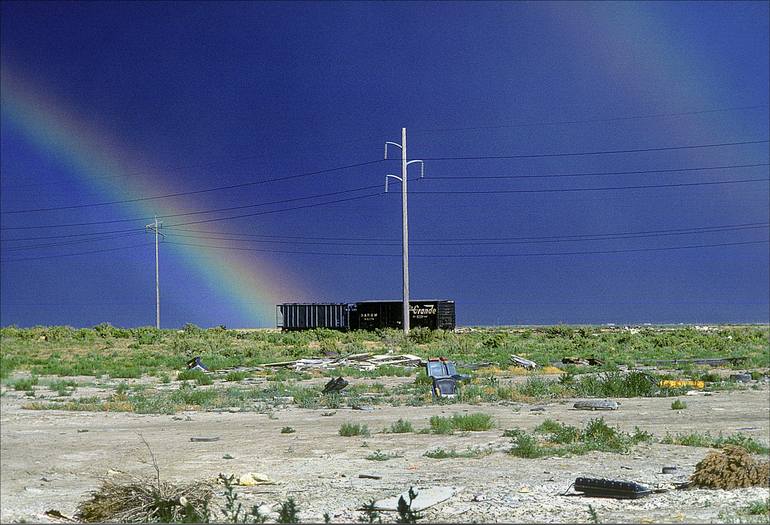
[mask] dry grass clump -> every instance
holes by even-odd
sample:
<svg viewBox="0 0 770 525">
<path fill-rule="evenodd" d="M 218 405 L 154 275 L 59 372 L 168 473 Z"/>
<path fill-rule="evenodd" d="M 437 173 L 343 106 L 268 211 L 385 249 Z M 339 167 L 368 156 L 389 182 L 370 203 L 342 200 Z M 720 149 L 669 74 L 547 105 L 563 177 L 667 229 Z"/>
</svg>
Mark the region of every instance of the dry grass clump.
<svg viewBox="0 0 770 525">
<path fill-rule="evenodd" d="M 757 462 L 744 448 L 734 445 L 725 445 L 720 452 L 715 451 L 711 452 L 696 465 L 695 473 L 691 476 L 691 482 L 697 487 L 720 489 L 729 489 L 758 486 L 770 486 L 770 462 Z"/>
<path fill-rule="evenodd" d="M 197 482 L 181 485 L 148 479 L 129 478 L 118 481 L 103 479 L 100 488 L 90 493 L 90 498 L 79 504 L 76 516 L 79 521 L 93 523 L 116 522 L 124 523 L 199 522 L 207 518 L 208 506 L 213 494 L 211 486 L 205 482 Z"/>
</svg>

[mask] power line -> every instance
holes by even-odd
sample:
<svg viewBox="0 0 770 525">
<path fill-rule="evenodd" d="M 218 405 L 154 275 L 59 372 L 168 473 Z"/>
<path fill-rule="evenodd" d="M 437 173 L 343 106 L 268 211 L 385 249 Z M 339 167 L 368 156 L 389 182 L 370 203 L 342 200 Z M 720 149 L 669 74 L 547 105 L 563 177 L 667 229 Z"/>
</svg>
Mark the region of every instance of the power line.
<svg viewBox="0 0 770 525">
<path fill-rule="evenodd" d="M 384 162 L 383 158 L 364 162 L 287 176 L 209 188 L 204 189 L 170 193 L 162 195 L 86 204 L 18 210 L 0 212 L 4 214 L 15 214 L 57 211 L 71 209 L 80 209 L 154 200 L 233 189 L 329 173 Z M 719 147 L 737 145 L 767 143 L 768 139 L 758 141 L 750 141 L 670 147 L 599 151 L 539 154 L 484 156 L 450 157 L 427 157 L 422 160 L 471 160 L 494 159 L 538 158 L 551 157 L 590 156 L 597 155 L 631 153 Z M 140 220 L 148 220 L 152 217 L 145 217 Z"/>
<path fill-rule="evenodd" d="M 13 214 L 54 211 L 62 210 L 87 208 L 121 204 L 163 199 L 182 196 L 191 195 L 238 188 L 294 179 L 333 172 L 384 162 L 381 160 L 375 160 L 310 172 L 275 178 L 216 187 L 198 190 L 170 193 L 162 195 L 120 200 L 86 204 L 52 207 L 20 210 L 6 211 L 1 212 L 4 214 Z"/>
<path fill-rule="evenodd" d="M 510 128 L 577 124 L 588 123 L 609 122 L 633 120 L 693 115 L 745 110 L 763 108 L 769 107 L 766 103 L 759 105 L 743 106 L 733 107 L 670 113 L 663 113 L 620 117 L 600 118 L 576 120 L 554 121 L 527 123 L 481 126 L 467 127 L 445 128 L 419 129 L 415 129 L 414 132 L 434 132 L 457 131 L 465 131 L 489 129 L 501 129 Z"/>
<path fill-rule="evenodd" d="M 705 229 L 695 229 L 695 231 L 665 231 L 658 233 L 638 233 L 630 232 L 626 234 L 601 234 L 578 236 L 557 236 L 546 238 L 467 240 L 439 241 L 413 240 L 411 246 L 457 246 L 531 244 L 538 244 L 560 242 L 575 242 L 598 241 L 661 237 L 681 235 L 690 235 L 710 233 L 717 233 L 767 228 L 768 222 L 761 225 L 752 225 Z M 218 236 L 192 235 L 173 233 L 167 233 L 172 237 L 183 237 L 187 238 L 259 243 L 324 245 L 345 246 L 400 246 L 399 242 L 367 242 L 363 244 L 359 242 L 341 241 L 321 241 L 258 239 L 248 239 Z"/>
<path fill-rule="evenodd" d="M 768 182 L 770 179 L 764 178 L 759 179 L 748 179 L 721 181 L 717 181 L 686 183 L 663 184 L 649 185 L 625 186 L 585 188 L 538 189 L 496 190 L 438 190 L 416 191 L 410 193 L 412 194 L 504 194 L 527 193 L 552 193 L 571 192 L 625 190 L 638 189 L 667 188 L 717 185 L 749 183 L 754 182 Z"/>
<path fill-rule="evenodd" d="M 769 222 L 750 222 L 745 223 L 684 228 L 675 228 L 626 232 L 616 232 L 588 233 L 567 235 L 545 236 L 494 237 L 452 238 L 418 239 L 414 242 L 431 241 L 476 241 L 523 240 L 561 239 L 591 237 L 600 236 L 633 235 L 675 232 L 696 232 L 720 229 L 738 229 L 769 226 Z M 401 241 L 396 237 L 332 237 L 310 236 L 295 236 L 240 233 L 202 230 L 186 228 L 174 228 L 174 230 L 196 233 L 258 238 L 266 237 L 270 238 L 299 240 L 357 241 L 361 242 L 372 241 Z"/>
<path fill-rule="evenodd" d="M 755 164 L 729 165 L 689 168 L 622 171 L 600 172 L 569 173 L 555 174 L 531 175 L 505 175 L 475 176 L 471 175 L 467 176 L 431 176 L 429 180 L 454 180 L 471 179 L 475 180 L 492 179 L 518 179 L 541 178 L 552 178 L 575 177 L 624 175 L 638 174 L 670 173 L 715 170 L 748 168 L 770 166 L 770 163 L 757 163 Z"/>
<path fill-rule="evenodd" d="M 148 246 L 150 246 L 154 243 L 144 243 L 142 244 L 138 244 L 104 249 L 73 253 L 31 257 L 7 259 L 0 260 L 0 263 L 4 263 L 22 261 L 26 261 L 67 257 L 101 253 L 116 251 Z"/>
<path fill-rule="evenodd" d="M 86 243 L 94 241 L 110 240 L 118 238 L 122 238 L 144 232 L 142 231 L 133 231 L 135 232 L 122 233 L 110 235 L 103 235 L 86 239 L 72 240 L 61 242 L 54 242 L 39 244 L 8 247 L 2 249 L 3 252 L 17 251 L 21 250 L 60 246 L 80 244 Z"/>
<path fill-rule="evenodd" d="M 294 202 L 300 200 L 304 200 L 359 191 L 366 189 L 379 188 L 380 185 L 368 186 L 308 196 L 256 204 L 213 209 L 174 214 L 158 215 L 158 218 L 169 218 L 194 215 L 211 213 L 283 203 Z M 77 223 L 15 227 L 6 227 L 0 228 L 0 230 L 19 230 L 70 227 L 140 221 L 152 219 L 151 217 L 139 217 L 139 218 L 96 221 Z M 296 209 L 320 206 L 353 199 L 334 200 L 333 201 L 318 203 L 266 212 L 264 214 L 281 212 Z M 379 195 L 384 192 L 379 192 L 368 196 Z M 255 215 L 261 215 L 263 213 L 259 213 Z"/>
<path fill-rule="evenodd" d="M 413 255 L 413 257 L 426 258 L 482 258 L 546 256 L 557 256 L 580 255 L 625 253 L 703 248 L 748 245 L 765 244 L 770 241 L 764 240 L 760 241 L 751 241 L 694 245 L 651 248 L 585 251 L 579 252 L 555 252 L 516 254 L 455 254 L 433 255 Z M 167 241 L 170 244 L 217 249 L 271 253 L 314 255 L 354 257 L 370 257 L 374 258 L 383 257 L 401 257 L 401 254 L 352 253 L 299 251 L 247 248 Z"/>
<path fill-rule="evenodd" d="M 770 142 L 769 140 L 754 140 L 752 141 L 746 141 L 719 143 L 699 145 L 676 146 L 664 147 L 615 150 L 607 150 L 584 152 L 556 153 L 542 154 L 533 154 L 474 156 L 432 157 L 423 157 L 423 160 L 439 161 L 456 160 L 477 160 L 500 159 L 544 158 L 555 157 L 587 156 L 617 154 L 646 152 L 665 151 L 697 149 L 732 146 L 737 145 L 745 145 L 766 143 Z"/>
</svg>

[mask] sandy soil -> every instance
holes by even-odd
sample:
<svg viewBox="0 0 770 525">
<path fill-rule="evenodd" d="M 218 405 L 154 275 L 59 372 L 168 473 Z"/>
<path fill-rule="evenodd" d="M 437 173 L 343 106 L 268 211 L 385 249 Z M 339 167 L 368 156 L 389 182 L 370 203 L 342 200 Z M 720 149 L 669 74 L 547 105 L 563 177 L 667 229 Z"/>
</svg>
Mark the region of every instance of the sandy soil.
<svg viewBox="0 0 770 525">
<path fill-rule="evenodd" d="M 327 510 L 335 521 L 355 522 L 361 514 L 356 509 L 369 500 L 397 494 L 411 486 L 454 486 L 455 496 L 425 512 L 426 521 L 457 522 L 587 522 L 589 503 L 603 522 L 720 522 L 719 513 L 733 513 L 749 502 L 770 497 L 767 489 L 669 491 L 633 501 L 561 496 L 578 475 L 632 480 L 664 488 L 687 478 L 708 449 L 657 444 L 638 446 L 628 455 L 597 453 L 568 458 L 520 459 L 504 453 L 511 439 L 501 437 L 502 429 L 519 427 L 530 431 L 547 417 L 578 426 L 599 415 L 630 433 L 637 426 L 660 437 L 669 432 L 744 433 L 766 443 L 770 437 L 770 389 L 766 383 L 754 390 L 687 396 L 687 410 L 671 411 L 671 398 L 623 399 L 621 408 L 613 412 L 586 412 L 572 409 L 573 399 L 541 404 L 546 410 L 532 412 L 533 404 L 495 404 L 410 407 L 375 407 L 371 412 L 339 408 L 332 416 L 321 415 L 328 410 L 309 410 L 290 406 L 277 409 L 272 417 L 260 413 L 190 412 L 174 416 L 23 410 L 24 395 L 8 390 L 1 399 L 0 434 L 0 521 L 51 521 L 42 513 L 54 508 L 71 517 L 78 503 L 111 469 L 138 475 L 154 475 L 140 433 L 151 445 L 165 480 L 213 479 L 221 473 L 262 472 L 281 482 L 277 485 L 238 488 L 245 504 L 274 503 L 292 495 L 298 501 L 303 521 L 320 521 Z M 450 435 L 388 434 L 379 432 L 401 417 L 409 419 L 417 430 L 426 426 L 431 415 L 483 411 L 495 416 L 495 430 Z M 436 447 L 461 450 L 474 446 L 491 447 L 499 451 L 479 459 L 429 459 L 422 454 Z M 343 422 L 367 423 L 373 434 L 369 437 L 340 437 L 337 431 Z M 371 461 L 364 458 L 376 450 L 404 456 L 386 461 Z M 190 437 L 220 437 L 217 442 L 191 442 Z M 661 474 L 662 466 L 678 465 L 678 474 Z M 283 426 L 295 427 L 296 434 L 280 434 Z M 379 474 L 382 479 L 361 479 L 360 474 Z M 395 515 L 388 513 L 384 518 L 391 522 Z"/>
</svg>

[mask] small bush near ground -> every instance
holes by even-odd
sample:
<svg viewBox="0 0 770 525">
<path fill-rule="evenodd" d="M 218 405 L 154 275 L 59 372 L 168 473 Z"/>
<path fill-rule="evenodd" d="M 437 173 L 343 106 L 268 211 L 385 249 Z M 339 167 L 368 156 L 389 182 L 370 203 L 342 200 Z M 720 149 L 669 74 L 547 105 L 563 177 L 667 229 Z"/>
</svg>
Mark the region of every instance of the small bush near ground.
<svg viewBox="0 0 770 525">
<path fill-rule="evenodd" d="M 750 436 L 739 433 L 724 437 L 720 434 L 719 436 L 715 437 L 708 432 L 704 433 L 678 434 L 674 436 L 667 434 L 660 443 L 709 448 L 722 448 L 727 445 L 736 445 L 745 449 L 751 453 L 767 455 L 770 451 L 769 447 L 759 442 Z"/>
<path fill-rule="evenodd" d="M 249 373 L 242 371 L 233 371 L 228 373 L 225 377 L 225 381 L 232 382 L 236 382 L 241 381 L 249 377 Z"/>
<path fill-rule="evenodd" d="M 439 416 L 432 416 L 429 421 L 430 425 L 431 432 L 437 434 L 451 434 L 453 430 L 451 419 Z"/>
<path fill-rule="evenodd" d="M 766 515 L 770 514 L 770 498 L 763 500 L 759 500 L 749 503 L 745 510 L 746 513 L 752 515 Z"/>
<path fill-rule="evenodd" d="M 35 376 L 31 376 L 33 377 L 20 379 L 16 381 L 12 384 L 15 391 L 33 391 L 34 389 L 33 387 L 38 384 L 38 378 Z"/>
<path fill-rule="evenodd" d="M 679 410 L 686 409 L 688 404 L 678 399 L 673 402 L 672 401 L 671 408 L 673 410 Z"/>
<path fill-rule="evenodd" d="M 367 424 L 349 423 L 343 423 L 339 430 L 339 435 L 344 437 L 361 436 L 369 436 L 370 434 Z"/>
<path fill-rule="evenodd" d="M 281 431 L 282 434 L 286 434 L 295 433 L 296 431 L 293 427 L 287 426 L 286 426 L 282 428 Z"/>
<path fill-rule="evenodd" d="M 477 448 L 472 449 L 468 449 L 464 451 L 456 451 L 455 449 L 447 450 L 441 448 L 437 448 L 432 450 L 427 451 L 423 456 L 433 459 L 442 459 L 465 458 L 480 458 L 488 455 L 492 452 L 489 450 Z"/>
<path fill-rule="evenodd" d="M 365 457 L 365 459 L 372 461 L 385 461 L 396 458 L 402 457 L 396 454 L 390 454 L 382 452 L 379 448 L 375 452 Z"/>
<path fill-rule="evenodd" d="M 177 380 L 181 381 L 186 380 L 194 380 L 197 384 L 202 386 L 207 385 L 213 384 L 213 380 L 211 377 L 201 370 L 184 370 L 186 371 L 179 372 L 177 376 Z"/>
<path fill-rule="evenodd" d="M 406 420 L 400 419 L 391 425 L 389 431 L 391 433 L 410 433 L 414 432 L 412 424 Z"/>
<path fill-rule="evenodd" d="M 449 418 L 438 416 L 431 416 L 430 423 L 431 432 L 437 434 L 451 434 L 454 430 L 465 431 L 482 431 L 492 429 L 493 423 L 491 415 L 483 413 L 476 413 L 472 414 L 455 414 Z"/>
</svg>

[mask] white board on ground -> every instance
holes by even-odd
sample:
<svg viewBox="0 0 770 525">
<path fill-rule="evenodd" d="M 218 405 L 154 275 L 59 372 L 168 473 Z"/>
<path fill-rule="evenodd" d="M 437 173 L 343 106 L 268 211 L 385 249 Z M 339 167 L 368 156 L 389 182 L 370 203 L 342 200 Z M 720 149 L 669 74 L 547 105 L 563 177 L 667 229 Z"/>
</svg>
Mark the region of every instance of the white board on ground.
<svg viewBox="0 0 770 525">
<path fill-rule="evenodd" d="M 454 493 L 453 487 L 440 487 L 418 488 L 413 488 L 417 495 L 412 503 L 411 510 L 418 512 L 433 506 L 449 499 Z M 379 500 L 374 503 L 375 510 L 384 511 L 397 511 L 399 498 L 403 496 L 406 502 L 409 502 L 408 490 L 399 495 Z"/>
</svg>

